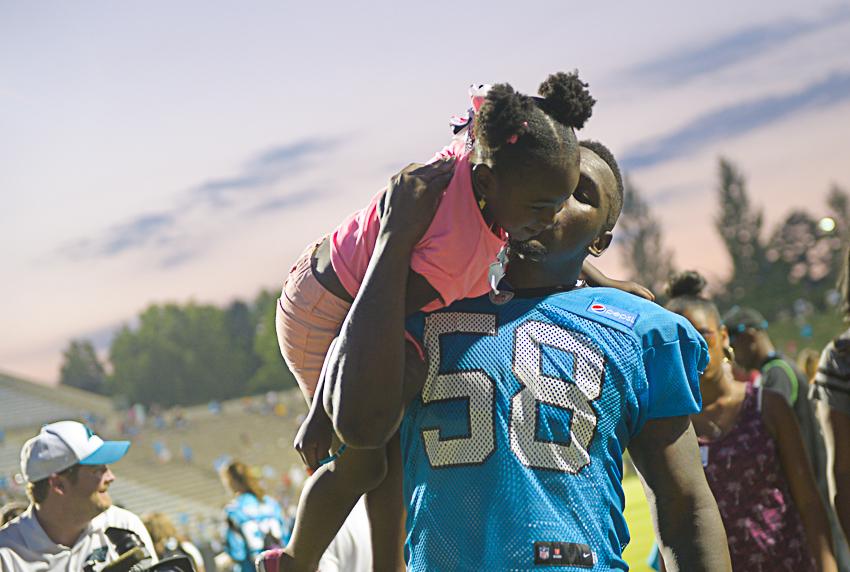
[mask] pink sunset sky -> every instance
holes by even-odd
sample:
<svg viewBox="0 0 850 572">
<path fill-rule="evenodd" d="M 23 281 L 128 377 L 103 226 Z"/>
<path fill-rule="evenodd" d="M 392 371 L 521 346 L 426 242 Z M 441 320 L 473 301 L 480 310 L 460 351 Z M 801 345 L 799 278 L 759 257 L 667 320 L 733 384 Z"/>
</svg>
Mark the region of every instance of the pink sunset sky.
<svg viewBox="0 0 850 572">
<path fill-rule="evenodd" d="M 679 265 L 698 268 L 719 281 L 729 265 L 713 227 L 718 156 L 728 156 L 746 172 L 752 199 L 764 208 L 769 229 L 794 207 L 820 214 L 830 185 L 850 186 L 850 3 L 829 0 L 687 3 L 650 0 L 639 3 L 501 2 L 467 5 L 437 1 L 419 5 L 393 2 L 347 3 L 266 2 L 4 3 L 0 12 L 0 370 L 48 383 L 57 381 L 62 350 L 71 338 L 91 338 L 104 350 L 112 332 L 152 302 L 185 301 L 220 303 L 253 296 L 263 287 L 278 287 L 301 248 L 369 199 L 400 166 L 426 159 L 448 139 L 448 116 L 465 111 L 468 84 L 506 82 L 529 93 L 551 72 L 578 68 L 599 104 L 581 136 L 599 139 L 611 147 L 660 220 Z M 621 272 L 616 248 L 599 262 L 607 272 Z"/>
</svg>

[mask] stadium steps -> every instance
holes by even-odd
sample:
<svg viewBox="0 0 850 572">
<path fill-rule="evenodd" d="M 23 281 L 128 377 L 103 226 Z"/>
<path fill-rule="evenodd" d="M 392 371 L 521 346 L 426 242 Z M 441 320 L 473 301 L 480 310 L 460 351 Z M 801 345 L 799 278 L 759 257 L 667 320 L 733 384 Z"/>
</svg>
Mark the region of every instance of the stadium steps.
<svg viewBox="0 0 850 572">
<path fill-rule="evenodd" d="M 30 428 L 37 428 L 44 424 L 54 421 L 80 418 L 83 414 L 92 413 L 103 415 L 113 411 L 110 399 L 92 393 L 64 386 L 47 386 L 23 380 L 0 372 L 0 429 L 6 431 Z"/>
</svg>

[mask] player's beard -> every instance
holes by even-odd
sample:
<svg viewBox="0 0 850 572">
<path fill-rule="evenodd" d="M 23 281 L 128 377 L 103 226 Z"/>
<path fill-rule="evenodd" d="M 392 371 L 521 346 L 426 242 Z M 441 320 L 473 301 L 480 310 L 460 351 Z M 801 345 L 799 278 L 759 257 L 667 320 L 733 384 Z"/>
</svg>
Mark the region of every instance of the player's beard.
<svg viewBox="0 0 850 572">
<path fill-rule="evenodd" d="M 535 262 L 540 262 L 546 258 L 548 250 L 542 243 L 535 239 L 531 239 L 523 241 L 509 239 L 510 254 L 524 260 Z"/>
</svg>

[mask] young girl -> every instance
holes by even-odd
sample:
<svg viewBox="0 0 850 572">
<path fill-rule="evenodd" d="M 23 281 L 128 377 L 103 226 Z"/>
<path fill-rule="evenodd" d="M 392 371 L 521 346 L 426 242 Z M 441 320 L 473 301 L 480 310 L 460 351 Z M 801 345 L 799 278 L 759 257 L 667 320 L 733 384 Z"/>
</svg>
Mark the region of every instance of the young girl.
<svg viewBox="0 0 850 572">
<path fill-rule="evenodd" d="M 411 259 L 407 293 L 408 311 L 439 309 L 461 298 L 481 296 L 496 289 L 499 268 L 489 270 L 510 236 L 513 241 L 527 241 L 548 227 L 564 201 L 573 193 L 579 179 L 579 151 L 574 129 L 582 127 L 591 114 L 594 101 L 576 74 L 555 73 L 541 85 L 537 99 L 517 93 L 507 84 L 494 85 L 486 94 L 474 94 L 475 121 L 467 139 L 457 141 L 437 157 L 452 157 L 445 165 L 446 188 L 430 226 L 416 246 Z M 385 194 L 383 190 L 362 210 L 350 215 L 334 232 L 309 246 L 291 269 L 279 301 L 276 322 L 282 354 L 308 400 L 314 400 L 308 421 L 324 416 L 320 395 L 316 395 L 319 374 L 331 341 L 336 336 L 363 279 L 376 243 Z M 376 488 L 384 479 L 388 467 L 384 449 L 349 449 L 331 465 L 318 470 L 304 487 L 292 539 L 286 551 L 284 569 L 312 570 L 359 496 Z M 400 547 L 401 521 L 394 509 L 380 514 L 367 494 L 373 540 Z M 394 569 L 401 559 L 396 553 L 390 562 L 381 562 L 385 550 L 375 550 L 375 569 Z M 304 459 L 316 466 L 316 455 Z"/>
<path fill-rule="evenodd" d="M 685 316 L 703 336 L 709 345 L 710 364 L 699 380 L 704 405 L 702 412 L 691 417 L 697 433 L 708 483 L 714 494 L 726 529 L 733 570 L 764 571 L 795 570 L 837 571 L 827 516 L 809 464 L 796 418 L 782 395 L 734 380 L 731 369 L 732 353 L 726 328 L 722 326 L 716 306 L 700 295 L 706 283 L 696 272 L 685 272 L 670 280 L 668 309 Z"/>
</svg>

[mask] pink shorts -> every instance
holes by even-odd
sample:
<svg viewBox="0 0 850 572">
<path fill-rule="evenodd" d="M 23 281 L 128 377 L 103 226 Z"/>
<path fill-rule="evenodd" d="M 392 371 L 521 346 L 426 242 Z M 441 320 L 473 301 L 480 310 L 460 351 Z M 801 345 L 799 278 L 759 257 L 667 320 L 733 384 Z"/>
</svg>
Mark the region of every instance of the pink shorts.
<svg viewBox="0 0 850 572">
<path fill-rule="evenodd" d="M 328 291 L 317 280 L 312 269 L 312 260 L 320 241 L 310 245 L 301 255 L 291 269 L 283 287 L 276 309 L 276 328 L 280 350 L 289 368 L 306 398 L 310 400 L 314 395 L 327 351 L 332 341 L 337 335 L 351 305 Z"/>
</svg>

